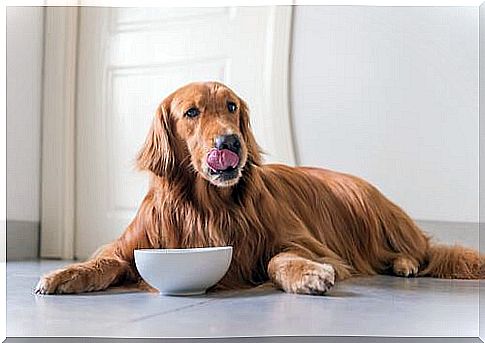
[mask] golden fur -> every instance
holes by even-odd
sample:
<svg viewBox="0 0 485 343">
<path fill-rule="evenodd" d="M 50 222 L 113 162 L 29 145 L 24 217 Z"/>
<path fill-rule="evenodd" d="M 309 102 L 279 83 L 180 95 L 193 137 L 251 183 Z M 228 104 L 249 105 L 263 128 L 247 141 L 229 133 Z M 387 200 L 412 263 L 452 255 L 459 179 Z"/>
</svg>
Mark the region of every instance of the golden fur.
<svg viewBox="0 0 485 343">
<path fill-rule="evenodd" d="M 150 188 L 131 224 L 117 240 L 103 247 L 88 261 L 71 265 L 44 276 L 37 286 L 36 293 L 74 293 L 106 289 L 111 285 L 139 279 L 133 260 L 133 249 L 148 248 L 180 248 L 222 246 L 234 246 L 233 259 L 229 270 L 218 287 L 248 287 L 269 280 L 277 287 L 289 292 L 313 294 L 325 294 L 337 281 L 356 275 L 392 274 L 402 276 L 424 276 L 471 279 L 483 278 L 485 258 L 469 248 L 434 245 L 405 212 L 385 197 L 372 185 L 357 177 L 324 169 L 262 164 L 260 150 L 250 129 L 247 105 L 230 89 L 218 82 L 188 84 L 167 97 L 160 105 L 145 143 L 138 157 L 139 168 L 150 172 Z M 223 181 L 210 174 L 204 159 L 214 143 L 214 137 L 229 132 L 241 138 L 240 166 L 236 178 Z M 201 110 L 198 118 L 187 118 L 184 114 L 191 106 Z M 225 107 L 229 100 L 237 105 L 236 113 L 229 113 Z"/>
</svg>

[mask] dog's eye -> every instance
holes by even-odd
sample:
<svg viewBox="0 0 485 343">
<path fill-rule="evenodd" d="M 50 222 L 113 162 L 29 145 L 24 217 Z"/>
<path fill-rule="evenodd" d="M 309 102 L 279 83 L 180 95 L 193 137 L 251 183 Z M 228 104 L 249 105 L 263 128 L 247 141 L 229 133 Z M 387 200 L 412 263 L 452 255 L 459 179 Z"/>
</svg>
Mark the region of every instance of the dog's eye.
<svg viewBox="0 0 485 343">
<path fill-rule="evenodd" d="M 199 115 L 200 113 L 200 111 L 196 108 L 190 108 L 190 109 L 186 111 L 184 115 L 188 117 L 193 118 Z"/>
<path fill-rule="evenodd" d="M 232 113 L 234 113 L 237 109 L 237 105 L 233 102 L 228 102 L 227 105 L 228 111 Z"/>
</svg>

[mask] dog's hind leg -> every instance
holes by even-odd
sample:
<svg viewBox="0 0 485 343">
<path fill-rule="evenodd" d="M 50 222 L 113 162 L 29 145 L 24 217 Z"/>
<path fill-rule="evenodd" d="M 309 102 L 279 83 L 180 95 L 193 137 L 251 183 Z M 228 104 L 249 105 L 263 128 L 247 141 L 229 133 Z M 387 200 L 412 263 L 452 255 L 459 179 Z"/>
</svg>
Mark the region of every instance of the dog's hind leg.
<svg viewBox="0 0 485 343">
<path fill-rule="evenodd" d="M 379 203 L 381 204 L 380 211 L 376 211 L 380 224 L 382 244 L 380 248 L 379 255 L 384 256 L 386 260 L 384 264 L 389 267 L 394 275 L 406 277 L 417 276 L 420 269 L 426 264 L 427 254 L 429 247 L 429 238 L 403 210 L 393 203 L 382 196 Z"/>
<path fill-rule="evenodd" d="M 398 276 L 408 277 L 415 276 L 417 275 L 419 268 L 419 264 L 417 260 L 411 257 L 403 256 L 399 256 L 393 260 L 393 264 L 392 266 L 394 274 Z"/>
<path fill-rule="evenodd" d="M 403 210 L 384 196 L 377 188 L 365 182 L 353 180 L 359 185 L 349 189 L 353 191 L 347 200 L 348 207 L 352 209 L 353 216 L 348 217 L 352 219 L 347 223 L 349 236 L 354 245 L 346 245 L 346 242 L 338 242 L 344 249 L 346 258 L 359 273 L 366 275 L 377 273 L 387 274 L 391 273 L 398 276 L 414 276 L 425 266 L 429 247 L 429 238 Z"/>
</svg>

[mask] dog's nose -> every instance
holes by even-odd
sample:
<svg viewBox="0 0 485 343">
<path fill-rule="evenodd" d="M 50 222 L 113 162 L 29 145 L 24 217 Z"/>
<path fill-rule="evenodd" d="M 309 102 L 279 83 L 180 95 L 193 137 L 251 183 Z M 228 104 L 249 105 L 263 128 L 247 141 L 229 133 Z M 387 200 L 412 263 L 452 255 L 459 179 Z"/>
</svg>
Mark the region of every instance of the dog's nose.
<svg viewBox="0 0 485 343">
<path fill-rule="evenodd" d="M 215 146 L 218 150 L 227 149 L 237 153 L 238 152 L 239 152 L 241 146 L 238 138 L 236 134 L 231 134 L 229 135 L 225 135 L 217 136 L 215 140 Z"/>
</svg>

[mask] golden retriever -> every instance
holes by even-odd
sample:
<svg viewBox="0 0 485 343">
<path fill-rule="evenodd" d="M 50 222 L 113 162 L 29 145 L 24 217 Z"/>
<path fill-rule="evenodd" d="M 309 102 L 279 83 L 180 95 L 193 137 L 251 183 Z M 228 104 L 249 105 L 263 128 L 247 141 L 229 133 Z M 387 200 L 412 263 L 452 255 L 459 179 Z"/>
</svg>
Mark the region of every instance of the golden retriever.
<svg viewBox="0 0 485 343">
<path fill-rule="evenodd" d="M 134 264 L 134 250 L 144 248 L 179 248 L 233 246 L 233 259 L 229 270 L 217 286 L 233 288 L 253 286 L 269 280 L 278 288 L 290 293 L 326 294 L 337 281 L 356 275 L 391 274 L 404 277 L 417 276 L 472 279 L 483 278 L 485 257 L 473 250 L 458 246 L 450 247 L 433 244 L 404 211 L 385 197 L 372 185 L 357 177 L 324 169 L 262 164 L 261 154 L 250 127 L 247 104 L 228 87 L 218 82 L 202 82 L 189 84 L 173 92 L 160 104 L 145 142 L 136 160 L 140 169 L 150 171 L 150 187 L 133 221 L 118 239 L 102 248 L 88 261 L 71 265 L 43 276 L 34 291 L 41 294 L 74 293 L 103 290 L 111 285 L 140 280 Z"/>
</svg>

